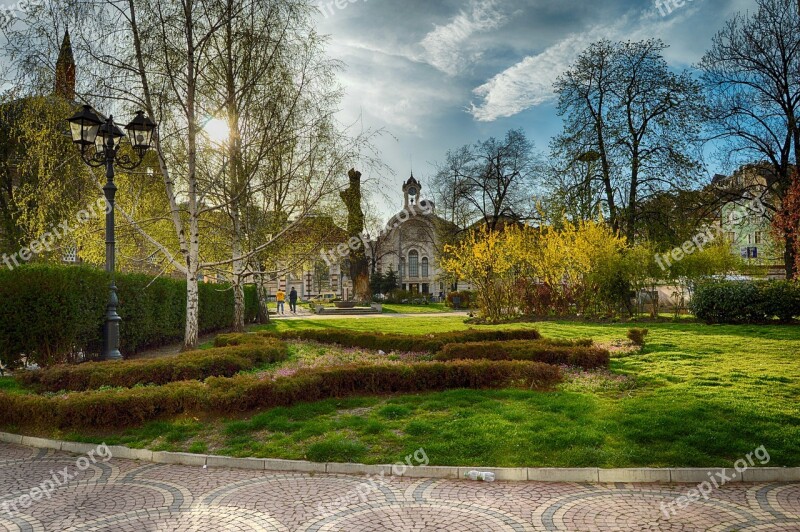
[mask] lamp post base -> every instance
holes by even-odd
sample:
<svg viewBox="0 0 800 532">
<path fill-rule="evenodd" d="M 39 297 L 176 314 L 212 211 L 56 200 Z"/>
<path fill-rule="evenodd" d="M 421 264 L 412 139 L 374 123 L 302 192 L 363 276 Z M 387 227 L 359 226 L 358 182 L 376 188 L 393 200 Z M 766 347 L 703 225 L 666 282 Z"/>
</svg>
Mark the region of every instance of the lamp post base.
<svg viewBox="0 0 800 532">
<path fill-rule="evenodd" d="M 112 281 L 110 288 L 109 299 L 106 316 L 106 321 L 104 327 L 104 335 L 103 360 L 110 361 L 124 359 L 119 349 L 120 327 L 121 318 L 117 312 L 118 301 L 116 283 Z"/>
</svg>

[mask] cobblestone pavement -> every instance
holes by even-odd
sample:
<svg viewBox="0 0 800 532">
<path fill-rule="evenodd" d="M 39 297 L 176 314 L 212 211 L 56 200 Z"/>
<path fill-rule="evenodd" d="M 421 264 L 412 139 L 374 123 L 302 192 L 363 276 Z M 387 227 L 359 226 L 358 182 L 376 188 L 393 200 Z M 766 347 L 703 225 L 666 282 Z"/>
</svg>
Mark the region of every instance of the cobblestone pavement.
<svg viewBox="0 0 800 532">
<path fill-rule="evenodd" d="M 160 465 L 118 460 L 77 463 L 79 456 L 0 443 L 0 531 L 170 531 L 191 530 L 214 531 L 338 531 L 355 532 L 378 531 L 526 531 L 549 530 L 592 531 L 692 530 L 737 531 L 800 531 L 800 484 L 731 484 L 716 491 L 708 501 L 695 503 L 668 519 L 661 510 L 661 503 L 668 503 L 691 487 L 625 484 L 608 485 L 524 483 L 497 483 L 388 477 L 376 489 L 364 490 L 366 478 L 341 475 L 318 475 Z M 76 477 L 17 513 L 7 511 L 25 495 L 37 495 L 32 489 L 63 471 Z M 336 506 L 336 500 L 352 492 L 351 502 Z M 355 494 L 359 488 L 365 494 L 363 502 Z M 90 464 L 82 473 L 78 468 Z"/>
</svg>

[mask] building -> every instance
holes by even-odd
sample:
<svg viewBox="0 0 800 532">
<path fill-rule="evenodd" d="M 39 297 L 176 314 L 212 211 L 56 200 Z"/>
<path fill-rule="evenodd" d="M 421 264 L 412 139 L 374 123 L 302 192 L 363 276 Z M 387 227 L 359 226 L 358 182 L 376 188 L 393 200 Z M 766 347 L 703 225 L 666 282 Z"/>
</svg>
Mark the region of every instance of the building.
<svg viewBox="0 0 800 532">
<path fill-rule="evenodd" d="M 269 264 L 261 264 L 261 271 L 268 272 L 264 283 L 267 295 L 273 298 L 278 290 L 289 292 L 292 287 L 296 289 L 301 300 L 307 300 L 333 293 L 338 299 L 349 300 L 353 294 L 353 285 L 347 271 L 348 265 L 347 258 L 343 256 L 334 261 L 332 250 L 349 240 L 347 232 L 336 224 L 331 216 L 320 214 L 311 214 L 304 217 L 300 222 L 284 235 L 281 248 L 280 259 Z"/>
<path fill-rule="evenodd" d="M 415 294 L 439 296 L 455 288 L 468 289 L 467 285 L 460 287 L 452 286 L 444 271 L 439 267 L 438 260 L 446 239 L 458 232 L 458 227 L 436 215 L 434 202 L 421 198 L 422 184 L 412 175 L 402 186 L 404 205 L 402 210 L 390 218 L 383 233 L 371 243 L 371 254 L 377 271 L 384 273 L 391 269 L 396 272 L 400 288 Z"/>
<path fill-rule="evenodd" d="M 719 211 L 719 226 L 721 232 L 731 244 L 731 251 L 742 258 L 747 265 L 757 267 L 763 274 L 781 276 L 784 268 L 783 247 L 774 240 L 771 228 L 771 214 L 776 206 L 777 198 L 771 193 L 768 186 L 772 170 L 768 164 L 749 164 L 741 167 L 730 176 L 716 175 L 712 181 L 721 195 L 722 205 Z"/>
</svg>

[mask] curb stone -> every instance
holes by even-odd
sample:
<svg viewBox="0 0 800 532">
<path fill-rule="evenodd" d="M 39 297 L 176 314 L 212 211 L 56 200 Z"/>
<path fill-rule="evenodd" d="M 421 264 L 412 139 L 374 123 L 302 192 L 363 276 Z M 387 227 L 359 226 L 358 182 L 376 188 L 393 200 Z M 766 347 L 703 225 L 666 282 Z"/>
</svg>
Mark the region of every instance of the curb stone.
<svg viewBox="0 0 800 532">
<path fill-rule="evenodd" d="M 613 469 L 585 468 L 498 468 L 427 466 L 406 467 L 405 471 L 390 465 L 379 465 L 328 463 L 275 459 L 239 458 L 134 449 L 122 446 L 108 446 L 114 458 L 136 460 L 164 464 L 305 473 L 320 473 L 362 475 L 390 475 L 411 478 L 463 478 L 463 474 L 473 469 L 494 472 L 497 480 L 510 481 L 599 483 L 623 482 L 628 483 L 684 483 L 695 484 L 709 480 L 709 473 L 723 472 L 731 479 L 727 482 L 800 482 L 800 467 L 752 467 L 740 474 L 731 468 L 635 468 Z M 0 432 L 0 442 L 42 449 L 51 449 L 83 455 L 91 449 L 96 449 L 98 445 L 52 440 Z"/>
<path fill-rule="evenodd" d="M 735 469 L 731 468 L 673 468 L 669 470 L 670 472 L 670 483 L 688 483 L 697 484 L 705 481 L 709 481 L 713 477 L 722 480 L 717 474 L 718 473 L 729 479 L 724 483 L 737 482 L 743 482 L 742 475 L 737 473 Z M 797 476 L 793 481 L 800 481 L 800 476 Z M 772 482 L 772 479 L 767 480 Z"/>
</svg>

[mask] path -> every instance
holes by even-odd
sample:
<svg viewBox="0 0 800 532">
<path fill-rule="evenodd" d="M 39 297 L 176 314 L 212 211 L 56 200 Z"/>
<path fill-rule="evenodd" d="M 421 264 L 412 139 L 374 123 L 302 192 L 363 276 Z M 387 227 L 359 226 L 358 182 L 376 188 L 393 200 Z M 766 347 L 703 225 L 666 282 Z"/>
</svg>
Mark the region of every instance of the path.
<svg viewBox="0 0 800 532">
<path fill-rule="evenodd" d="M 467 318 L 468 312 L 453 312 L 419 313 L 390 313 L 374 314 L 352 315 L 309 314 L 295 316 L 291 315 L 272 317 L 270 319 L 279 320 L 327 320 L 345 319 L 396 318 L 425 318 L 448 317 L 458 317 Z"/>
<path fill-rule="evenodd" d="M 478 482 L 390 477 L 360 501 L 355 494 L 365 486 L 366 478 L 342 475 L 314 475 L 147 464 L 124 460 L 98 461 L 80 473 L 78 456 L 0 443 L 0 531 L 104 531 L 113 532 L 168 531 L 401 532 L 431 531 L 486 532 L 563 530 L 576 531 L 800 531 L 800 484 L 731 484 L 715 491 L 707 502 L 697 502 L 667 520 L 659 506 L 687 492 L 692 486 L 618 484 L 610 485 Z M 76 477 L 46 496 L 30 490 L 55 474 L 61 480 L 62 472 Z M 6 508 L 28 494 L 42 499 L 10 516 Z M 328 505 L 352 492 L 352 501 L 333 508 L 331 515 L 321 514 L 319 504 Z"/>
</svg>

